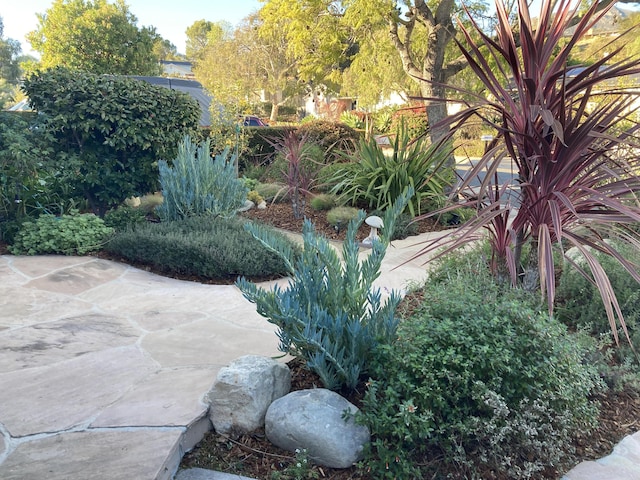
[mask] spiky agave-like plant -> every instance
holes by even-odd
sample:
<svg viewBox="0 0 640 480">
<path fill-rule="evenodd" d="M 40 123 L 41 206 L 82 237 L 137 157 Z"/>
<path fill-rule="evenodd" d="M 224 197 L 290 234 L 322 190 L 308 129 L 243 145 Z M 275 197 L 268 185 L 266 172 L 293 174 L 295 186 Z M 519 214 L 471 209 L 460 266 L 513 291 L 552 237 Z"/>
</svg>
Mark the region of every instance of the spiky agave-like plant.
<svg viewBox="0 0 640 480">
<path fill-rule="evenodd" d="M 599 288 L 614 337 L 617 342 L 616 316 L 628 337 L 620 308 L 606 273 L 590 250 L 594 249 L 615 257 L 640 283 L 637 267 L 624 258 L 606 238 L 614 237 L 640 248 L 640 237 L 624 226 L 640 221 L 637 195 L 640 191 L 640 159 L 633 148 L 639 126 L 630 115 L 640 91 L 618 86 L 623 78 L 640 73 L 640 60 L 636 58 L 617 59 L 618 50 L 581 69 L 568 67 L 571 52 L 577 43 L 603 16 L 613 4 L 600 10 L 596 3 L 578 19 L 578 5 L 568 0 L 543 0 L 537 26 L 532 22 L 526 0 L 518 0 L 518 35 L 514 34 L 503 0 L 496 0 L 498 24 L 495 39 L 485 32 L 471 19 L 471 29 L 458 22 L 465 39 L 457 43 L 470 67 L 486 88 L 487 97 L 446 120 L 459 125 L 477 115 L 498 131 L 497 141 L 463 179 L 459 187 L 463 192 L 481 172 L 486 172 L 475 200 L 465 203 L 477 205 L 480 215 L 463 226 L 462 234 L 449 240 L 448 251 L 475 239 L 483 227 L 490 230 L 495 255 L 504 261 L 514 284 L 533 278 L 545 295 L 552 314 L 555 294 L 555 270 L 553 248 L 577 247 L 590 270 L 581 272 Z M 512 205 L 500 203 L 495 174 L 500 162 L 509 156 L 517 170 L 518 206 L 510 223 L 505 220 Z M 521 268 L 523 247 L 528 243 L 532 246 L 528 264 Z M 427 245 L 418 255 L 431 251 L 435 245 Z M 571 26 L 573 31 L 567 39 L 565 34 Z"/>
</svg>

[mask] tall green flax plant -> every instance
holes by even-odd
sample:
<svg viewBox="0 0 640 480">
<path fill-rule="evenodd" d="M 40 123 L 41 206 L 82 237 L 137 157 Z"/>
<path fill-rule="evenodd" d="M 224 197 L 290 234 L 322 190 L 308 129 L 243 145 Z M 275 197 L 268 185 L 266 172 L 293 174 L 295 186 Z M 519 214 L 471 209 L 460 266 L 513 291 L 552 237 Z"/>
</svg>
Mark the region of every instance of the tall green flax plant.
<svg viewBox="0 0 640 480">
<path fill-rule="evenodd" d="M 157 212 L 162 221 L 175 220 L 200 215 L 230 217 L 244 204 L 248 191 L 243 181 L 237 178 L 234 159 L 227 148 L 212 160 L 210 153 L 210 144 L 209 139 L 199 145 L 186 136 L 178 147 L 178 154 L 171 166 L 164 160 L 159 161 L 160 182 L 164 199 L 162 204 L 157 208 Z"/>
<path fill-rule="evenodd" d="M 291 276 L 287 288 L 276 286 L 269 292 L 242 278 L 235 283 L 248 300 L 256 304 L 258 313 L 277 326 L 281 351 L 301 357 L 310 369 L 319 375 L 325 387 L 333 390 L 354 389 L 368 369 L 374 347 L 380 343 L 390 343 L 394 340 L 397 323 L 395 311 L 401 297 L 394 291 L 383 301 L 381 291 L 372 284 L 380 276 L 380 268 L 396 219 L 414 193 L 409 188 L 385 214 L 383 238 L 373 242 L 370 254 L 361 261 L 359 257 L 359 247 L 355 238 L 357 229 L 366 215 L 362 210 L 357 219 L 350 222 L 342 250 L 342 258 L 326 238 L 317 234 L 310 221 L 305 220 L 303 232 L 303 253 L 299 256 L 286 244 L 258 225 L 247 224 L 246 228 L 268 248 L 280 255 L 288 266 Z"/>
<path fill-rule="evenodd" d="M 588 268 L 580 271 L 599 289 L 612 330 L 617 342 L 616 317 L 627 335 L 621 310 L 606 273 L 591 248 L 613 257 L 639 282 L 640 276 L 634 265 L 625 259 L 607 238 L 615 238 L 636 248 L 640 247 L 640 236 L 624 226 L 640 221 L 640 209 L 636 200 L 640 190 L 640 162 L 634 144 L 639 125 L 631 116 L 639 91 L 619 87 L 621 79 L 640 73 L 640 60 L 636 58 L 618 58 L 616 50 L 579 70 L 568 66 L 572 49 L 607 12 L 613 3 L 600 10 L 598 1 L 580 17 L 578 4 L 569 0 L 542 0 L 537 25 L 532 22 L 526 0 L 518 0 L 517 35 L 515 35 L 503 0 L 496 0 L 498 24 L 495 39 L 487 34 L 471 19 L 472 29 L 458 22 L 466 41 L 457 43 L 470 67 L 486 87 L 487 97 L 446 120 L 457 127 L 478 116 L 499 133 L 494 144 L 466 175 L 455 195 L 464 192 L 475 178 L 485 172 L 480 187 L 465 204 L 478 207 L 479 216 L 465 224 L 455 238 L 450 238 L 449 251 L 471 241 L 484 228 L 490 231 L 495 251 L 505 264 L 513 282 L 540 288 L 552 313 L 555 293 L 554 247 L 563 253 L 567 246 L 575 246 L 585 259 Z M 497 185 L 497 169 L 503 159 L 511 159 L 517 171 L 516 210 L 513 203 L 503 201 L 505 189 Z M 524 260 L 523 249 L 528 243 L 531 254 Z M 428 245 L 420 254 L 432 250 L 435 245 Z M 511 212 L 512 222 L 507 221 Z"/>
</svg>

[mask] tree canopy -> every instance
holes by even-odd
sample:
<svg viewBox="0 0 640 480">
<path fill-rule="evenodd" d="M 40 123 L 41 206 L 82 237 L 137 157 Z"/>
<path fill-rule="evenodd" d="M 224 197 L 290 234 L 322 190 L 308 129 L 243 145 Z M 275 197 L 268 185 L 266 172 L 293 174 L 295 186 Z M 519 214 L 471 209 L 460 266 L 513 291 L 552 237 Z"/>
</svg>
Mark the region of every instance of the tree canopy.
<svg viewBox="0 0 640 480">
<path fill-rule="evenodd" d="M 52 6 L 44 13 L 38 14 L 38 28 L 26 35 L 33 49 L 41 54 L 41 68 L 45 69 L 57 66 L 99 74 L 152 75 L 160 73 L 158 59 L 154 54 L 154 44 L 160 38 L 153 27 L 138 28 L 137 19 L 130 11 L 124 0 L 115 0 L 115 4 L 104 0 L 54 0 Z"/>
<path fill-rule="evenodd" d="M 310 78 L 321 77 L 332 80 L 347 78 L 354 88 L 374 79 L 380 82 L 379 90 L 382 95 L 387 94 L 402 85 L 407 87 L 406 79 L 411 79 L 423 98 L 445 100 L 445 86 L 452 77 L 465 68 L 466 64 L 457 53 L 452 55 L 452 41 L 457 31 L 451 18 L 461 7 L 453 0 L 427 2 L 423 0 L 301 0 L 293 2 L 286 0 L 269 0 L 261 11 L 267 27 L 283 22 L 285 27 L 277 26 L 288 41 L 290 53 L 301 61 L 301 72 Z M 444 101 L 429 101 L 426 107 L 431 126 L 447 116 Z M 480 2 L 472 2 L 467 8 L 480 13 L 485 6 Z M 442 136 L 437 132 L 432 131 L 432 138 Z M 399 76 L 400 64 L 405 76 Z"/>
<path fill-rule="evenodd" d="M 199 51 L 195 69 L 196 77 L 213 95 L 219 103 L 227 106 L 231 104 L 239 105 L 240 109 L 260 102 L 264 99 L 272 104 L 271 120 L 275 120 L 279 106 L 301 90 L 298 78 L 298 63 L 287 51 L 286 39 L 282 35 L 261 29 L 262 21 L 257 15 L 250 15 L 235 31 L 225 30 L 225 24 L 210 24 L 206 42 Z"/>
</svg>

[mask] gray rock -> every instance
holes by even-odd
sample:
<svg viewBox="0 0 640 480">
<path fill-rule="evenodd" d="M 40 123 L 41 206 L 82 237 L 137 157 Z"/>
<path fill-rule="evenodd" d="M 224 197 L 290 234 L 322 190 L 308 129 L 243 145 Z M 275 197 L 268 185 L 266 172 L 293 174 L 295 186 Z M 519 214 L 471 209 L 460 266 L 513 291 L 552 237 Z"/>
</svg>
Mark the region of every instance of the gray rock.
<svg viewBox="0 0 640 480">
<path fill-rule="evenodd" d="M 209 417 L 217 433 L 228 435 L 237 435 L 253 431 L 263 426 L 266 412 L 270 404 L 290 391 L 291 383 L 291 374 L 289 368 L 284 364 L 268 358 L 252 355 L 237 358 L 228 366 L 220 370 L 216 380 L 208 396 L 210 406 Z"/>
<path fill-rule="evenodd" d="M 238 209 L 238 212 L 243 212 L 247 211 L 251 209 L 255 206 L 255 203 L 250 200 L 246 199 L 248 200 L 245 200 L 244 205 Z"/>
<path fill-rule="evenodd" d="M 262 210 L 263 210 L 267 208 L 267 205 L 265 201 L 263 200 L 257 205 L 257 209 Z"/>
<path fill-rule="evenodd" d="M 211 470 L 199 468 L 192 468 L 190 469 L 182 470 L 177 473 L 175 480 L 255 480 L 251 478 L 232 474 L 218 472 Z"/>
<path fill-rule="evenodd" d="M 367 428 L 355 424 L 352 417 L 345 421 L 343 414 L 347 410 L 355 414 L 359 409 L 336 393 L 325 389 L 313 389 L 293 392 L 273 402 L 267 411 L 265 422 L 266 437 L 276 446 L 292 452 L 298 449 L 306 449 L 309 457 L 314 463 L 332 468 L 348 468 L 361 459 L 364 445 L 370 441 L 370 435 Z"/>
</svg>

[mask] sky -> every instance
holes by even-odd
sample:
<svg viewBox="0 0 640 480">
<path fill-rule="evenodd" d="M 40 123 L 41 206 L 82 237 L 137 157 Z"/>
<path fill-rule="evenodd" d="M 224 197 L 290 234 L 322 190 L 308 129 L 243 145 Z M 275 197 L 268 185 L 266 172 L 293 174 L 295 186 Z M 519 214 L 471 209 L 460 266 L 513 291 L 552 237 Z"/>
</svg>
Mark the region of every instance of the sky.
<svg viewBox="0 0 640 480">
<path fill-rule="evenodd" d="M 202 19 L 214 22 L 225 20 L 235 26 L 245 17 L 251 13 L 260 9 L 261 5 L 260 0 L 125 0 L 130 12 L 138 18 L 138 27 L 147 26 L 154 26 L 159 34 L 177 47 L 178 52 L 185 53 L 186 29 L 196 21 Z M 24 36 L 29 32 L 36 29 L 38 22 L 36 14 L 45 12 L 53 4 L 53 0 L 0 0 L 0 16 L 3 20 L 4 26 L 4 38 L 10 38 L 20 41 L 22 48 L 22 53 L 37 56 L 30 48 Z"/>
</svg>

